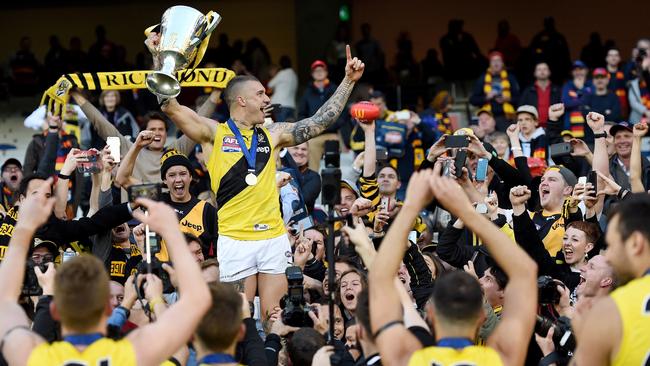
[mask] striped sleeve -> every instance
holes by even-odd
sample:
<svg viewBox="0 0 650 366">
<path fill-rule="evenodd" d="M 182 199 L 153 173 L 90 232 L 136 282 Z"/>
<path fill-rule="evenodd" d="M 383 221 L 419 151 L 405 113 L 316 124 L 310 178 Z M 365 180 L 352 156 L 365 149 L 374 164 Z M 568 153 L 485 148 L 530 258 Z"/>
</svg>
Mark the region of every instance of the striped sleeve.
<svg viewBox="0 0 650 366">
<path fill-rule="evenodd" d="M 377 207 L 380 203 L 380 198 L 377 180 L 374 174 L 368 178 L 363 176 L 359 177 L 358 184 L 360 191 L 361 197 L 368 199 L 372 202 L 373 207 Z"/>
</svg>

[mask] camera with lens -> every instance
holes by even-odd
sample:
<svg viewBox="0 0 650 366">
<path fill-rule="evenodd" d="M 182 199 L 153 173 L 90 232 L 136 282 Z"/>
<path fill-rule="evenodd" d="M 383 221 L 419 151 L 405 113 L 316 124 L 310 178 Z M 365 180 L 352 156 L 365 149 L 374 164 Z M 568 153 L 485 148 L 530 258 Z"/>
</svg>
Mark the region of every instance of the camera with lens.
<svg viewBox="0 0 650 366">
<path fill-rule="evenodd" d="M 544 305 L 549 305 L 558 304 L 560 299 L 560 294 L 557 289 L 558 284 L 562 286 L 564 285 L 555 280 L 549 276 L 545 275 L 543 276 L 539 276 L 537 281 L 538 287 L 538 299 L 539 304 Z"/>
<path fill-rule="evenodd" d="M 48 262 L 43 262 L 37 265 L 30 257 L 26 263 L 26 267 L 22 290 L 21 291 L 21 295 L 26 296 L 38 296 L 42 295 L 42 289 L 38 283 L 38 279 L 35 272 L 35 267 L 39 267 L 42 273 L 46 272 L 48 267 Z"/>
<path fill-rule="evenodd" d="M 172 284 L 169 276 L 167 272 L 163 269 L 162 265 L 163 263 L 156 256 L 152 256 L 151 260 L 151 264 L 150 268 L 146 261 L 142 261 L 137 264 L 136 268 L 137 272 L 135 281 L 137 284 L 137 276 L 140 275 L 150 273 L 156 275 L 162 281 L 163 285 L 163 293 L 168 294 L 174 292 L 175 289 Z M 144 289 L 142 286 L 140 289 L 141 294 L 144 294 Z M 144 287 L 144 281 L 142 285 Z"/>
<path fill-rule="evenodd" d="M 340 160 L 339 145 L 338 141 L 326 141 L 324 148 L 325 149 L 324 156 L 324 167 L 321 171 L 322 191 L 322 204 L 332 207 L 335 205 L 340 203 L 340 189 L 341 179 Z"/>
<path fill-rule="evenodd" d="M 307 305 L 304 297 L 303 274 L 299 266 L 290 266 L 285 271 L 288 284 L 288 292 L 280 301 L 280 306 L 282 309 L 282 320 L 285 325 L 296 327 L 313 327 L 313 322 L 308 313 L 311 309 Z"/>
<path fill-rule="evenodd" d="M 566 356 L 568 356 L 572 354 L 576 346 L 576 342 L 572 330 L 570 320 L 569 318 L 562 316 L 558 318 L 555 322 L 548 318 L 537 315 L 537 318 L 534 332 L 542 336 L 546 336 L 549 330 L 552 328 L 554 329 L 553 342 L 557 351 Z"/>
</svg>

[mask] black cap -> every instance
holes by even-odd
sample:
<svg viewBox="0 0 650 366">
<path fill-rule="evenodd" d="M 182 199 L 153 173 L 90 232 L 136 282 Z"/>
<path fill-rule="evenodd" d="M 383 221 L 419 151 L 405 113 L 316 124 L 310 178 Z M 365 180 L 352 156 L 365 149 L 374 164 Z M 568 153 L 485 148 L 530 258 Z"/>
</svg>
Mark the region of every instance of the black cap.
<svg viewBox="0 0 650 366">
<path fill-rule="evenodd" d="M 192 175 L 193 168 L 190 161 L 187 157 L 176 150 L 172 149 L 164 153 L 161 159 L 161 179 L 165 180 L 166 173 L 171 167 L 181 165 L 186 167 Z"/>
<path fill-rule="evenodd" d="M 21 162 L 17 159 L 13 158 L 9 158 L 3 163 L 1 167 L 0 172 L 4 172 L 6 167 L 9 165 L 14 165 L 18 166 L 22 171 L 22 166 Z"/>
<path fill-rule="evenodd" d="M 611 136 L 615 136 L 617 132 L 624 130 L 631 132 L 633 132 L 632 127 L 628 122 L 619 122 L 611 127 L 609 132 Z"/>
</svg>

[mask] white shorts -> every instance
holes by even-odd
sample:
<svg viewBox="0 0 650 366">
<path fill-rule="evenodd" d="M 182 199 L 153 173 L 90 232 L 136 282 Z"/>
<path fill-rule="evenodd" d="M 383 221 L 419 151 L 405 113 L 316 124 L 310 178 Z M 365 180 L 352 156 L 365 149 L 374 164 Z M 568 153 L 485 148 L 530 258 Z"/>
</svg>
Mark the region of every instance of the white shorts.
<svg viewBox="0 0 650 366">
<path fill-rule="evenodd" d="M 287 267 L 292 264 L 292 255 L 291 246 L 287 234 L 284 234 L 278 237 L 270 239 L 249 241 L 232 239 L 223 235 L 219 235 L 217 245 L 217 257 L 219 262 L 220 278 L 221 282 L 234 282 L 258 273 L 273 274 L 284 274 Z"/>
</svg>

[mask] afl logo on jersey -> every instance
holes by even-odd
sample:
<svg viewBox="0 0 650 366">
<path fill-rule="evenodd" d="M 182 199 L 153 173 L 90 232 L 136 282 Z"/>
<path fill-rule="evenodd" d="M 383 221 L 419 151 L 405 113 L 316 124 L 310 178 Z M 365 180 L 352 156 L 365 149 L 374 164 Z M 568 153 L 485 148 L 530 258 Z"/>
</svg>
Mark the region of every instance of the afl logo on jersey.
<svg viewBox="0 0 650 366">
<path fill-rule="evenodd" d="M 238 143 L 236 138 L 233 136 L 224 136 L 222 143 L 222 152 L 241 152 L 241 149 Z"/>
</svg>

